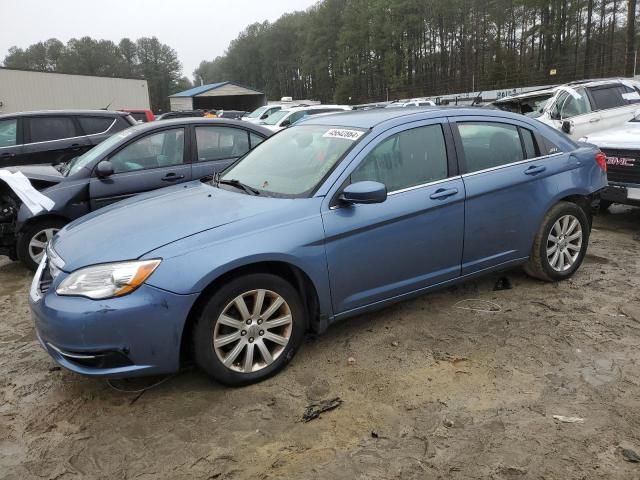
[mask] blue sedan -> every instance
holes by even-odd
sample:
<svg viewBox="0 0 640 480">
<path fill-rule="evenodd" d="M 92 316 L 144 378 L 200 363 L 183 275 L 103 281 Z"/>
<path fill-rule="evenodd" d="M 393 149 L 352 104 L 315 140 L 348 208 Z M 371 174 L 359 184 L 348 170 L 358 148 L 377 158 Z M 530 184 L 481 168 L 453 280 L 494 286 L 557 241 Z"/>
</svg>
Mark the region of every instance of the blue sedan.
<svg viewBox="0 0 640 480">
<path fill-rule="evenodd" d="M 435 108 L 363 111 L 310 118 L 265 141 L 212 181 L 188 183 L 140 195 L 86 216 L 64 227 L 49 245 L 31 286 L 30 303 L 40 343 L 58 364 L 76 373 L 99 377 L 123 377 L 174 372 L 189 358 L 216 380 L 231 386 L 251 383 L 271 376 L 290 362 L 308 330 L 322 332 L 333 322 L 493 271 L 522 266 L 529 275 L 544 281 L 561 281 L 576 273 L 586 253 L 591 225 L 591 212 L 598 202 L 598 192 L 607 185 L 605 156 L 592 145 L 578 143 L 535 120 L 501 111 Z"/>
</svg>

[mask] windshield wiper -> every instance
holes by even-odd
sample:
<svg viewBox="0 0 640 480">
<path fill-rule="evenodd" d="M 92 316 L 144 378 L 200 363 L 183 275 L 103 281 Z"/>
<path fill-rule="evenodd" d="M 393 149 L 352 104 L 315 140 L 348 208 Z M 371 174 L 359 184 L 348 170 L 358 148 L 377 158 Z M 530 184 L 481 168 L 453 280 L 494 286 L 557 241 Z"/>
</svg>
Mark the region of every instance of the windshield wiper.
<svg viewBox="0 0 640 480">
<path fill-rule="evenodd" d="M 243 183 L 236 179 L 218 179 L 217 184 L 223 184 L 232 186 L 243 190 L 247 193 L 255 196 L 261 194 L 258 190 Z"/>
</svg>

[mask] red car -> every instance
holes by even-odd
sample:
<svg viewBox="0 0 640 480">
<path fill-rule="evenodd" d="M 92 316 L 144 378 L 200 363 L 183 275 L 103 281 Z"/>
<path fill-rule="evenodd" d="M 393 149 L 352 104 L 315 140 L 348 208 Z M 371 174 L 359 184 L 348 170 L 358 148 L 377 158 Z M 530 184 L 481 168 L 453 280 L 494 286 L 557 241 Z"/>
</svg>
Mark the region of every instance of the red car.
<svg viewBox="0 0 640 480">
<path fill-rule="evenodd" d="M 144 123 L 150 122 L 155 120 L 155 116 L 151 110 L 141 109 L 121 109 L 121 110 L 129 113 L 135 120 L 139 122 Z"/>
</svg>

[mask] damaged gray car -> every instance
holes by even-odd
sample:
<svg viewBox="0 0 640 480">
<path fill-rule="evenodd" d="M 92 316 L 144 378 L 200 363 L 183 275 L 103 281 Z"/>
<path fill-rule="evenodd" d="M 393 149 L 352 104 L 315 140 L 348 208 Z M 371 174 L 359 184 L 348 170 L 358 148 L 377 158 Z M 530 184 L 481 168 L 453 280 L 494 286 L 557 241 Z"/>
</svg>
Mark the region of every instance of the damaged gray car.
<svg viewBox="0 0 640 480">
<path fill-rule="evenodd" d="M 33 271 L 37 268 L 49 240 L 67 223 L 97 209 L 140 193 L 171 185 L 212 176 L 226 168 L 272 134 L 269 130 L 251 123 L 232 120 L 193 118 L 185 118 L 139 125 L 118 133 L 82 155 L 59 165 L 31 165 L 6 169 L 12 172 L 20 172 L 28 178 L 32 186 L 50 200 L 47 207 L 34 211 L 21 201 L 15 191 L 0 179 L 0 254 L 20 261 Z"/>
</svg>

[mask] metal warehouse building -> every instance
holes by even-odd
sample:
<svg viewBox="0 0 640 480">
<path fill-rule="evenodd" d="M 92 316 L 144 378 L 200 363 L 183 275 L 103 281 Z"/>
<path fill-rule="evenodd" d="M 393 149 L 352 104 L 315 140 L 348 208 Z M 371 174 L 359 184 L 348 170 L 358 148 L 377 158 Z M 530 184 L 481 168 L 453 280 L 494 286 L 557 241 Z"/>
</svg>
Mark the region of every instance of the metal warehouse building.
<svg viewBox="0 0 640 480">
<path fill-rule="evenodd" d="M 199 86 L 170 96 L 170 106 L 172 111 L 178 111 L 202 109 L 210 110 L 215 109 L 251 111 L 266 104 L 266 98 L 264 93 L 232 82 L 217 83 Z"/>
<path fill-rule="evenodd" d="M 150 109 L 148 85 L 146 80 L 41 72 L 19 70 L 0 68 L 0 113 L 10 113 L 22 111 L 68 109 L 100 109 L 105 108 Z"/>
</svg>

